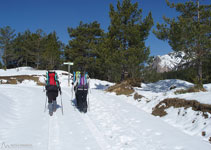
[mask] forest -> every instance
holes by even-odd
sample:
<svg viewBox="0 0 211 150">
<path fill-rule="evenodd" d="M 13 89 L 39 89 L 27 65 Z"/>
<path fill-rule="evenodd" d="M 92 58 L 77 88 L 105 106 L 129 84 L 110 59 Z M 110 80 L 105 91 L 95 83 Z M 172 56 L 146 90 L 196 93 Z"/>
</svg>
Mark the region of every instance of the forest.
<svg viewBox="0 0 211 150">
<path fill-rule="evenodd" d="M 70 39 L 67 45 L 61 42 L 55 30 L 48 34 L 41 29 L 37 29 L 35 33 L 28 30 L 21 33 L 9 26 L 0 27 L 0 46 L 3 63 L 0 63 L 0 67 L 5 69 L 24 66 L 30 66 L 37 69 L 57 69 L 68 70 L 63 64 L 63 62 L 75 62 L 71 69 L 72 71 L 86 71 L 93 78 L 115 82 L 119 82 L 126 79 L 140 79 L 144 82 L 154 82 L 163 79 L 169 79 L 174 78 L 181 79 L 192 82 L 200 87 L 204 83 L 211 82 L 211 5 L 204 5 L 200 4 L 200 0 L 190 1 L 183 3 L 171 3 L 167 0 L 166 3 L 169 7 L 176 10 L 180 15 L 175 18 L 171 18 L 163 17 L 164 23 L 157 23 L 156 27 L 153 31 L 157 38 L 168 42 L 174 52 L 183 51 L 186 55 L 187 63 L 176 70 L 169 72 L 161 73 L 157 73 L 151 66 L 153 59 L 150 55 L 150 47 L 147 47 L 145 43 L 154 24 L 151 11 L 144 19 L 142 16 L 142 10 L 137 2 L 133 3 L 129 0 L 124 0 L 121 2 L 118 0 L 116 6 L 110 4 L 110 10 L 109 12 L 110 22 L 107 33 L 102 29 L 100 23 L 96 21 L 89 23 L 80 22 L 76 28 L 68 27 L 67 30 Z"/>
</svg>

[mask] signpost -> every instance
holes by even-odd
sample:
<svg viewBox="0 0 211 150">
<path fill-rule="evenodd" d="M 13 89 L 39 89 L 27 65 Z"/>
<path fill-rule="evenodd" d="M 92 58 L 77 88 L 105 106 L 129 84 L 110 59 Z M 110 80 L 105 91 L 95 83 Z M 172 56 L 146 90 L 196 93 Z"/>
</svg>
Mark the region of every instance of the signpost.
<svg viewBox="0 0 211 150">
<path fill-rule="evenodd" d="M 68 86 L 70 86 L 70 65 L 73 65 L 75 63 L 71 62 L 65 62 L 62 64 L 67 65 L 68 65 Z"/>
</svg>

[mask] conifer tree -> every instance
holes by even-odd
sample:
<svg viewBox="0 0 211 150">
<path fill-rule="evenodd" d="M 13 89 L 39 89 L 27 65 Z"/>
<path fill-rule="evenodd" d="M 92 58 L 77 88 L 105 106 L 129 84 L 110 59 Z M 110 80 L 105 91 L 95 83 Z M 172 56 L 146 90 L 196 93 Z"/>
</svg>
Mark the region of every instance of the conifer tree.
<svg viewBox="0 0 211 150">
<path fill-rule="evenodd" d="M 132 5 L 131 0 L 123 0 L 121 4 L 119 0 L 118 1 L 116 11 L 112 3 L 110 6 L 110 10 L 109 14 L 111 22 L 109 28 L 108 36 L 109 44 L 108 48 L 110 53 L 109 61 L 112 69 L 113 78 L 115 78 L 115 82 L 125 78 L 125 73 L 128 73 L 128 76 L 134 78 L 139 76 L 141 67 L 148 57 L 150 52 L 148 47 L 145 46 L 145 40 L 147 39 L 150 30 L 153 24 L 153 20 L 152 18 L 151 11 L 143 20 L 142 15 L 142 9 L 139 9 L 137 2 Z"/>
<path fill-rule="evenodd" d="M 211 12 L 211 5 L 200 5 L 199 0 L 195 1 L 190 1 L 183 3 L 171 3 L 167 0 L 168 7 L 175 8 L 178 13 L 179 11 L 179 16 L 176 18 L 170 18 L 164 17 L 165 24 L 157 24 L 157 31 L 153 31 L 157 37 L 162 40 L 167 40 L 170 45 L 174 51 L 183 51 L 186 53 L 187 59 L 193 63 L 196 68 L 197 75 L 196 73 L 197 80 L 196 84 L 200 87 L 202 87 L 202 63 L 206 56 L 206 55 L 210 53 L 211 49 Z"/>
<path fill-rule="evenodd" d="M 34 65 L 35 63 L 37 70 L 42 62 L 42 54 L 44 50 L 44 40 L 43 40 L 46 35 L 43 31 L 42 29 L 38 29 L 35 33 L 32 33 L 32 38 L 33 52 L 34 56 L 33 57 L 34 59 L 33 60 Z"/>
<path fill-rule="evenodd" d="M 100 29 L 100 24 L 95 21 L 89 24 L 85 24 L 81 21 L 78 27 L 74 28 L 68 28 L 68 32 L 71 39 L 66 47 L 65 52 L 65 56 L 67 61 L 73 61 L 74 63 L 73 69 L 76 70 L 84 70 L 88 71 L 91 76 L 95 76 L 96 72 L 96 64 L 98 47 L 99 47 L 102 37 L 104 33 L 102 29 Z"/>
<path fill-rule="evenodd" d="M 35 37 L 34 33 L 33 32 L 32 34 L 30 30 L 27 30 L 23 33 L 18 33 L 17 37 L 14 39 L 11 45 L 12 45 L 12 49 L 13 53 L 12 58 L 12 65 L 15 66 L 29 66 L 34 67 L 35 65 L 35 51 L 36 47 L 34 43 Z"/>
<path fill-rule="evenodd" d="M 43 50 L 43 43 L 44 33 L 42 33 L 42 30 L 38 30 L 34 33 L 28 30 L 27 30 L 23 33 L 18 33 L 18 34 L 15 39 L 11 42 L 12 52 L 12 54 L 10 60 L 12 62 L 10 66 L 14 67 L 25 66 L 29 66 L 34 67 L 40 64 L 39 62 L 41 62 L 41 53 Z"/>
<path fill-rule="evenodd" d="M 43 45 L 44 51 L 43 49 L 42 56 L 43 62 L 42 62 L 45 66 L 46 69 L 54 69 L 55 67 L 59 67 L 61 63 L 62 46 L 62 42 L 60 42 L 56 34 L 56 32 L 54 32 L 49 34 L 45 37 L 44 42 L 44 47 Z"/>
<path fill-rule="evenodd" d="M 10 27 L 11 26 L 5 26 L 7 27 L 0 28 L 0 49 L 3 53 L 3 56 L 2 56 L 5 67 L 7 67 L 9 59 L 10 59 L 12 52 L 11 43 L 15 36 L 15 30 Z"/>
</svg>

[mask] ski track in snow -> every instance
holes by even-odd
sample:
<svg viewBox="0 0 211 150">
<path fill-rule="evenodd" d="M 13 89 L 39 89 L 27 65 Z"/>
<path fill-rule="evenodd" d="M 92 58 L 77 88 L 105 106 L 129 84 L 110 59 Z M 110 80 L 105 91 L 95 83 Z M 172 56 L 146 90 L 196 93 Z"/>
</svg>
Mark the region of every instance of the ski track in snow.
<svg viewBox="0 0 211 150">
<path fill-rule="evenodd" d="M 49 137 L 48 144 L 48 150 L 60 150 L 59 143 L 60 145 L 59 140 L 59 127 L 57 118 L 57 114 L 53 114 L 55 115 L 49 118 L 49 126 L 48 139 Z"/>
<path fill-rule="evenodd" d="M 110 146 L 106 141 L 101 133 L 94 124 L 91 120 L 88 115 L 84 114 L 81 114 L 81 117 L 84 121 L 86 125 L 89 129 L 93 135 L 93 138 L 94 136 L 96 140 L 102 150 L 106 150 L 110 148 Z M 65 94 L 66 94 L 70 97 L 72 96 L 67 92 L 65 90 Z"/>
<path fill-rule="evenodd" d="M 61 98 L 59 95 L 56 102 L 59 106 L 53 116 L 48 115 L 48 108 L 44 114 L 43 110 L 46 98 L 45 93 L 42 92 L 42 87 L 34 86 L 25 86 L 5 85 L 0 87 L 0 95 L 8 101 L 4 101 L 3 105 L 8 106 L 9 111 L 5 110 L 1 107 L 4 111 L 0 111 L 4 115 L 0 125 L 0 145 L 4 142 L 8 144 L 32 144 L 32 150 L 67 150 L 71 149 L 76 150 L 140 150 L 197 150 L 203 148 L 203 150 L 208 150 L 211 146 L 195 137 L 187 135 L 179 130 L 167 124 L 159 118 L 150 115 L 139 108 L 127 102 L 127 97 L 123 96 L 117 96 L 113 94 L 107 93 L 99 89 L 92 89 L 92 92 L 89 96 L 89 111 L 85 114 L 79 112 L 72 103 L 72 97 L 71 88 L 66 87 L 62 88 L 63 94 L 63 101 L 64 115 L 62 115 L 61 108 Z"/>
<path fill-rule="evenodd" d="M 148 135 L 150 135 L 143 132 L 141 133 L 138 125 L 136 125 L 142 122 L 133 118 L 128 118 L 123 116 L 122 112 L 129 113 L 129 111 L 125 109 L 120 110 L 121 105 L 117 104 L 115 104 L 114 100 L 110 99 L 112 98 L 108 96 L 106 96 L 106 98 L 110 100 L 108 105 L 108 102 L 100 100 L 101 99 L 105 98 L 105 95 L 101 96 L 99 94 L 98 99 L 98 100 L 94 97 L 90 98 L 94 101 L 93 103 L 97 104 L 100 106 L 109 106 L 110 104 L 110 107 L 101 107 L 101 111 L 104 112 L 100 118 L 102 118 L 102 122 L 101 127 L 106 127 L 108 131 L 107 132 L 108 138 L 111 140 L 115 140 L 114 144 L 113 149 L 121 149 L 121 147 L 124 147 L 124 149 L 137 149 L 141 148 L 148 149 L 153 149 L 154 146 L 158 149 L 162 149 L 163 146 L 158 142 L 152 141 Z M 109 120 L 106 124 L 103 120 L 105 119 Z M 147 130 L 151 132 L 151 129 Z M 136 142 L 136 141 L 140 141 L 141 142 Z M 99 113 L 94 113 L 97 114 Z M 139 136 L 142 135 L 144 136 Z"/>
</svg>

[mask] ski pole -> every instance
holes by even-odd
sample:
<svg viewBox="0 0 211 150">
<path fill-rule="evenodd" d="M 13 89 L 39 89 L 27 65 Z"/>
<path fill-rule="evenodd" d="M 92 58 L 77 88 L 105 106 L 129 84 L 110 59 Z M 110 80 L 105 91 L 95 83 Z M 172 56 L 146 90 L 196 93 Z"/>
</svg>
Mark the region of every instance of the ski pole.
<svg viewBox="0 0 211 150">
<path fill-rule="evenodd" d="M 72 95 L 71 100 L 73 100 L 73 84 L 72 87 Z"/>
<path fill-rule="evenodd" d="M 63 107 L 62 98 L 62 94 L 60 94 L 61 100 L 61 106 L 62 116 L 63 114 Z"/>
<path fill-rule="evenodd" d="M 88 109 L 90 112 L 89 100 L 90 91 L 89 90 L 88 92 Z M 90 88 L 88 89 L 90 90 Z"/>
<path fill-rule="evenodd" d="M 46 107 L 47 101 L 47 97 L 46 95 L 45 107 L 44 108 L 44 112 L 46 112 Z"/>
<path fill-rule="evenodd" d="M 89 100 L 89 95 L 88 98 L 88 109 L 90 112 Z"/>
<path fill-rule="evenodd" d="M 76 103 L 76 99 L 77 98 L 73 99 L 73 94 L 75 94 L 72 90 L 72 97 L 71 101 L 73 108 L 74 106 L 74 111 L 76 111 L 76 107 L 77 107 Z"/>
<path fill-rule="evenodd" d="M 74 101 L 73 97 L 74 91 L 74 86 L 72 84 L 72 92 L 71 103 L 74 108 L 74 111 L 76 111 L 76 107 L 77 107 L 75 102 L 77 101 Z"/>
</svg>

